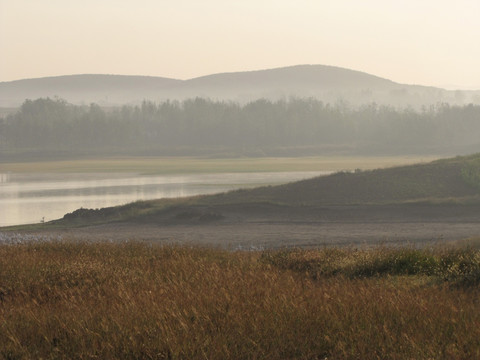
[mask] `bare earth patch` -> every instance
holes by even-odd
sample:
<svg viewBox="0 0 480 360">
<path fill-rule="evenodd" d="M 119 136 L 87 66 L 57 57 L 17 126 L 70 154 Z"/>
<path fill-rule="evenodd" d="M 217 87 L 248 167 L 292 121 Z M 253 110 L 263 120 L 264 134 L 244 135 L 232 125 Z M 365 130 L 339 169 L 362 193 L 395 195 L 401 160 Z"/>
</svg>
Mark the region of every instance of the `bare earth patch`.
<svg viewBox="0 0 480 360">
<path fill-rule="evenodd" d="M 329 245 L 376 245 L 380 244 L 399 245 L 415 244 L 420 245 L 440 244 L 446 242 L 480 236 L 480 206 L 438 205 L 406 205 L 295 207 L 260 204 L 247 204 L 249 205 L 194 206 L 176 208 L 147 219 L 136 221 L 113 223 L 62 230 L 46 230 L 41 232 L 50 236 L 102 240 L 121 241 L 134 239 L 159 242 L 167 244 L 177 243 L 181 244 L 210 245 L 232 249 L 243 248 L 315 247 Z"/>
</svg>

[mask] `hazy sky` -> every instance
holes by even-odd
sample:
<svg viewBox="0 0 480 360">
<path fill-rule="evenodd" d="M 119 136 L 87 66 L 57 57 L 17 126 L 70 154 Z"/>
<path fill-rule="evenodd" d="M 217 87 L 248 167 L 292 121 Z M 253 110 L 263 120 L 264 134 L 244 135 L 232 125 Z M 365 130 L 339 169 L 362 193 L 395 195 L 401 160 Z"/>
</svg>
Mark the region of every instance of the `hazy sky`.
<svg viewBox="0 0 480 360">
<path fill-rule="evenodd" d="M 301 64 L 326 64 L 363 71 L 403 83 L 480 89 L 480 0 L 474 0 L 192 0 L 0 0 L 0 81 L 68 74 L 99 73 L 160 76 L 183 79 L 214 73 L 262 69 Z"/>
</svg>

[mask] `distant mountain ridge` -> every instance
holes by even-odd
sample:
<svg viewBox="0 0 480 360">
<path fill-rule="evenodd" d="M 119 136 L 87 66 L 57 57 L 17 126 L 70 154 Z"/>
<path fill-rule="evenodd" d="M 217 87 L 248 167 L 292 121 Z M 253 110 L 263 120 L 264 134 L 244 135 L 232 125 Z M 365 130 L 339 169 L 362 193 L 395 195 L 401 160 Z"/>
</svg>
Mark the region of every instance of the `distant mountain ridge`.
<svg viewBox="0 0 480 360">
<path fill-rule="evenodd" d="M 118 75 L 86 74 L 80 75 L 70 75 L 20 80 L 0 83 L 0 106 L 18 106 L 26 99 L 34 99 L 42 97 L 59 97 L 75 104 L 88 103 L 93 102 L 107 104 L 111 103 L 113 104 L 134 102 L 138 96 L 142 94 L 146 95 L 153 94 L 182 82 L 181 80 L 158 77 Z"/>
<path fill-rule="evenodd" d="M 480 93 L 467 91 L 460 93 L 433 87 L 400 84 L 392 81 L 362 72 L 338 67 L 321 65 L 299 65 L 287 67 L 263 70 L 214 74 L 186 80 L 145 76 L 107 75 L 84 74 L 28 79 L 0 83 L 0 107 L 16 107 L 22 104 L 25 99 L 33 99 L 43 97 L 60 97 L 71 103 L 78 104 L 94 102 L 106 106 L 114 106 L 139 103 L 144 100 L 158 101 L 173 100 L 181 100 L 194 97 L 203 97 L 215 100 L 231 100 L 243 103 L 260 98 L 265 98 L 273 100 L 292 96 L 303 97 L 314 97 L 329 102 L 344 101 L 355 104 L 376 102 L 380 104 L 403 105 L 415 106 L 439 102 L 469 102 L 477 96 L 480 103 Z"/>
<path fill-rule="evenodd" d="M 251 86 L 256 83 L 266 84 L 280 86 L 286 86 L 286 81 L 299 85 L 314 85 L 318 87 L 328 88 L 361 87 L 367 85 L 394 87 L 398 85 L 392 81 L 362 72 L 343 68 L 323 65 L 299 65 L 288 67 L 241 72 L 221 73 L 194 78 L 185 81 L 191 84 L 199 84 L 220 85 L 226 81 L 234 81 L 243 85 L 247 85 Z"/>
</svg>

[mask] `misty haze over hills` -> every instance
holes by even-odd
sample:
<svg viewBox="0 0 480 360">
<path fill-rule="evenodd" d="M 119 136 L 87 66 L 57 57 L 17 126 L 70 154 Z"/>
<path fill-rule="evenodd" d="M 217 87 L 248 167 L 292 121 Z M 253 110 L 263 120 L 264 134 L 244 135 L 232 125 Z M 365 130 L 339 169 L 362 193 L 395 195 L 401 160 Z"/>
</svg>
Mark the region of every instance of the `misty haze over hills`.
<svg viewBox="0 0 480 360">
<path fill-rule="evenodd" d="M 145 100 L 157 101 L 176 100 L 198 97 L 209 98 L 213 100 L 229 100 L 244 103 L 261 98 L 272 100 L 293 97 L 312 97 L 331 103 L 341 101 L 354 105 L 369 103 L 385 104 L 404 107 L 409 106 L 416 107 L 443 102 L 455 104 L 480 103 L 480 91 L 453 91 L 432 87 L 401 84 L 369 74 L 337 67 L 318 65 L 299 65 L 290 67 L 253 71 L 215 74 L 186 80 L 181 80 L 158 77 L 113 75 L 72 75 L 20 80 L 0 83 L 0 107 L 18 107 L 27 99 L 34 99 L 42 97 L 58 97 L 74 104 L 88 104 L 93 102 L 103 106 L 116 106 L 126 104 L 138 104 Z"/>
</svg>

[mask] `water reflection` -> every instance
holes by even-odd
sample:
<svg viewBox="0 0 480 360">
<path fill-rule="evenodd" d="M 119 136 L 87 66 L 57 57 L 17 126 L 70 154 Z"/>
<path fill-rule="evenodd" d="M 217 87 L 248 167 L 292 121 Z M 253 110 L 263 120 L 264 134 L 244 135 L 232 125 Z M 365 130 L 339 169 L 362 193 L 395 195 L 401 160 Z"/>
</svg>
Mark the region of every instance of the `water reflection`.
<svg viewBox="0 0 480 360">
<path fill-rule="evenodd" d="M 276 173 L 242 173 L 141 176 L 125 174 L 22 174 L 0 173 L 0 226 L 41 222 L 42 217 L 47 221 L 62 217 L 66 213 L 73 211 L 81 207 L 86 208 L 98 208 L 119 205 L 134 201 L 151 199 L 180 197 L 221 192 L 241 188 L 263 185 L 284 183 L 320 175 L 324 175 L 329 172 L 278 172 Z"/>
<path fill-rule="evenodd" d="M 10 173 L 0 173 L 0 184 L 2 184 L 6 183 L 10 181 Z"/>
</svg>

